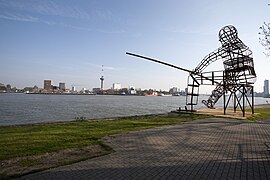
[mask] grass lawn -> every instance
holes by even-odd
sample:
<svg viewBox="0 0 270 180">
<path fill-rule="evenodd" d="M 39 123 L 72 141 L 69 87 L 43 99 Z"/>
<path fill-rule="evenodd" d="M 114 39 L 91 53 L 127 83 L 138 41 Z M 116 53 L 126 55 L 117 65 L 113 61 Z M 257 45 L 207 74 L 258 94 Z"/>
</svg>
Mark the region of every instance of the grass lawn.
<svg viewBox="0 0 270 180">
<path fill-rule="evenodd" d="M 251 120 L 253 120 L 251 121 L 263 119 L 270 118 L 270 108 L 255 108 L 255 115 L 252 116 L 246 119 Z M 248 110 L 246 111 L 248 111 L 252 112 L 251 111 L 250 109 Z"/>
<path fill-rule="evenodd" d="M 137 117 L 121 118 L 113 120 L 79 120 L 71 122 L 58 123 L 38 124 L 31 125 L 11 126 L 0 127 L 0 160 L 4 160 L 12 158 L 36 155 L 40 155 L 49 152 L 54 152 L 72 148 L 78 148 L 96 144 L 103 145 L 101 138 L 105 136 L 132 131 L 157 127 L 165 125 L 175 124 L 195 119 L 208 117 L 204 115 L 184 114 L 171 116 L 150 118 L 148 117 L 140 118 L 142 117 Z"/>
</svg>

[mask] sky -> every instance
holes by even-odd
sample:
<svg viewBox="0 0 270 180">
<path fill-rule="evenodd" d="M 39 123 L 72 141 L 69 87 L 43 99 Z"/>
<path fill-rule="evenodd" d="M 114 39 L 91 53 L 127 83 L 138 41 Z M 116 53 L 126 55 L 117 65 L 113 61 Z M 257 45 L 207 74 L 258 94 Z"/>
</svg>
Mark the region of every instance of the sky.
<svg viewBox="0 0 270 180">
<path fill-rule="evenodd" d="M 270 78 L 270 59 L 263 54 L 264 49 L 259 42 L 259 27 L 265 22 L 270 22 L 270 0 L 222 0 L 218 1 L 214 0 L 138 0 L 134 1 L 120 0 L 53 0 L 0 0 L 0 83 L 9 84 L 18 88 L 38 86 L 42 88 L 45 79 L 51 79 L 56 86 L 60 82 L 65 82 L 68 89 L 73 85 L 78 89 L 100 87 L 100 78 L 103 74 L 105 78 L 105 89 L 111 88 L 113 83 L 119 83 L 124 87 L 133 86 L 144 89 L 157 89 L 168 90 L 172 87 L 186 88 L 188 73 L 158 64 L 126 55 L 126 51 L 158 59 L 188 69 L 194 69 L 205 56 L 219 47 L 218 32 L 224 25 L 234 25 L 238 30 L 239 37 L 253 52 L 257 81 L 255 85 L 255 91 L 259 92 L 263 91 L 263 81 Z M 223 70 L 222 61 L 217 61 L 209 65 L 206 70 Z M 202 87 L 204 93 L 209 93 L 211 87 Z"/>
</svg>

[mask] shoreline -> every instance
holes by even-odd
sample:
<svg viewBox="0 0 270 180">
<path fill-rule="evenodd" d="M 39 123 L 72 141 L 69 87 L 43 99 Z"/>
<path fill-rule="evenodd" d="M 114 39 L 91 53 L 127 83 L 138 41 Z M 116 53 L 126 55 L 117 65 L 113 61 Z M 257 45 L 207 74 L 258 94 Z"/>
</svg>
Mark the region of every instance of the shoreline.
<svg viewBox="0 0 270 180">
<path fill-rule="evenodd" d="M 87 95 L 94 96 L 107 96 L 105 95 L 112 96 L 136 96 L 149 97 L 147 96 L 154 97 L 170 97 L 174 96 L 178 97 L 178 94 L 177 96 L 175 95 L 170 94 L 168 95 L 150 95 L 134 94 L 109 94 L 93 93 L 37 93 L 29 92 L 31 93 L 19 92 L 0 92 L 0 94 L 19 94 L 36 95 L 84 95 L 89 96 Z M 186 96 L 184 95 L 179 95 L 182 96 Z"/>
<path fill-rule="evenodd" d="M 21 124 L 1 125 L 0 126 L 1 127 L 10 127 L 29 126 L 39 125 L 54 124 L 59 124 L 72 123 L 82 121 L 101 121 L 106 120 L 104 121 L 113 120 L 118 120 L 130 118 L 135 119 L 152 118 L 157 117 L 161 117 L 169 115 L 171 113 L 177 113 L 182 114 L 189 113 L 191 112 L 184 112 L 186 111 L 178 112 L 176 111 L 178 110 L 173 110 L 168 112 L 162 113 L 148 114 L 136 115 L 124 116 L 112 117 L 96 118 L 78 117 L 78 119 L 66 120 L 53 121 L 41 122 L 29 123 Z M 217 114 L 213 113 L 214 114 L 209 113 L 209 112 L 205 113 L 204 112 L 206 108 L 199 108 L 193 113 L 196 114 L 200 114 L 211 115 L 215 116 Z M 256 110 L 256 108 L 270 108 L 270 104 L 257 104 L 259 105 L 254 105 L 254 110 Z M 216 109 L 213 110 L 219 110 L 221 109 L 224 110 L 221 108 L 216 108 Z M 226 117 L 226 115 L 222 116 L 222 115 L 219 117 Z M 228 116 L 229 118 L 233 118 L 233 116 Z M 239 117 L 235 116 L 236 119 L 239 118 Z M 210 112 L 214 111 L 210 109 Z M 240 119 L 244 119 L 242 118 L 240 116 Z M 230 108 L 226 110 L 230 110 Z M 239 110 L 236 112 L 240 112 Z M 218 114 L 217 118 L 219 116 Z"/>
<path fill-rule="evenodd" d="M 120 120 L 130 118 L 138 119 L 149 118 L 160 117 L 168 115 L 171 112 L 167 112 L 167 113 L 147 114 L 140 115 L 122 116 L 114 117 L 96 118 L 90 118 L 88 119 L 84 117 L 77 117 L 82 119 L 83 120 L 79 119 L 66 120 L 60 121 L 62 120 L 56 121 L 38 122 L 34 123 L 18 124 L 4 125 L 0 125 L 0 127 L 10 127 L 27 126 L 41 125 L 52 124 L 58 124 L 73 123 L 83 121 L 101 121 L 106 120 L 104 121 L 116 120 Z"/>
</svg>

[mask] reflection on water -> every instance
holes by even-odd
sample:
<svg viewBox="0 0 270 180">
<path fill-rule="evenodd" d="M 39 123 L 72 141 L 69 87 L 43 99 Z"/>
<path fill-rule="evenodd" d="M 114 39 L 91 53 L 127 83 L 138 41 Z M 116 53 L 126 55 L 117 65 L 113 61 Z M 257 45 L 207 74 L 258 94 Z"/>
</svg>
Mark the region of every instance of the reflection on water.
<svg viewBox="0 0 270 180">
<path fill-rule="evenodd" d="M 98 118 L 103 118 L 125 116 L 149 114 L 164 113 L 185 106 L 185 96 L 146 97 L 140 96 L 110 96 L 102 95 L 104 96 L 78 95 L 50 95 L 16 94 L 0 94 L 0 125 L 23 124 L 43 122 L 63 121 L 72 120 L 77 117 L 83 116 L 91 119 Z M 262 98 L 255 98 L 255 104 L 265 104 L 268 99 L 270 103 L 270 99 Z M 199 105 L 195 107 L 197 108 L 204 106 L 200 103 L 201 99 L 208 99 L 204 96 L 200 96 Z M 217 106 L 222 107 L 222 99 L 215 105 Z"/>
</svg>

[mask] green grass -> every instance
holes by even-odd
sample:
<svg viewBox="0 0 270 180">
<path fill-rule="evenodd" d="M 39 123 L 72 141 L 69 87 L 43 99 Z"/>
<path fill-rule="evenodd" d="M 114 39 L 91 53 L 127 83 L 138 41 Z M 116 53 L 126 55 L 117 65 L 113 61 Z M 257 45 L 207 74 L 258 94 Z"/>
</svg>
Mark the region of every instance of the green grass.
<svg viewBox="0 0 270 180">
<path fill-rule="evenodd" d="M 114 120 L 83 120 L 79 119 L 76 121 L 61 123 L 38 124 L 32 125 L 10 126 L 4 126 L 0 127 L 0 160 L 10 159 L 10 158 L 44 154 L 47 152 L 54 152 L 70 148 L 78 148 L 94 144 L 98 144 L 104 146 L 103 142 L 101 140 L 102 137 L 115 134 L 144 129 L 153 128 L 165 125 L 176 124 L 186 121 L 208 117 L 207 115 L 184 114 L 170 117 L 163 117 L 145 118 L 137 117 L 121 118 Z M 32 163 L 27 161 L 21 163 L 25 164 Z"/>
<path fill-rule="evenodd" d="M 270 118 L 270 108 L 255 108 L 255 115 L 252 116 L 247 118 L 249 120 L 253 121 L 263 119 Z M 248 111 L 250 111 L 249 109 Z"/>
</svg>

